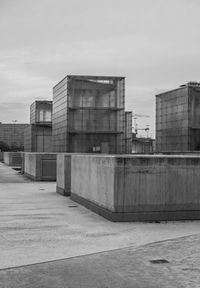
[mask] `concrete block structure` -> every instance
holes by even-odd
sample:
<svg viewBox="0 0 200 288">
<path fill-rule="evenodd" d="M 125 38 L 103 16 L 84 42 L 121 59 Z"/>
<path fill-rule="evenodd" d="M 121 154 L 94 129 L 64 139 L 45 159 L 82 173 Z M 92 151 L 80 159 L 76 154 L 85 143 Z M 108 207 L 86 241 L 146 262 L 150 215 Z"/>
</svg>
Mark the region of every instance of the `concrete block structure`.
<svg viewBox="0 0 200 288">
<path fill-rule="evenodd" d="M 180 86 L 179 88 L 162 93 L 156 96 L 156 152 L 177 151 L 195 151 L 200 150 L 200 83 L 190 82 L 185 85 Z"/>
<path fill-rule="evenodd" d="M 12 148 L 12 146 L 19 150 L 19 151 L 24 149 L 24 131 L 27 126 L 28 128 L 28 124 L 9 123 L 0 123 L 0 142 L 4 142 L 6 144 L 11 148 Z"/>
<path fill-rule="evenodd" d="M 3 152 L 3 161 L 6 165 L 16 167 L 21 167 L 22 165 L 22 156 L 21 152 Z"/>
<path fill-rule="evenodd" d="M 30 105 L 30 124 L 25 130 L 24 143 L 25 149 L 23 149 L 27 152 L 52 152 L 52 101 L 36 101 Z"/>
<path fill-rule="evenodd" d="M 71 192 L 71 156 L 74 154 L 70 153 L 58 153 L 57 156 L 57 171 L 56 188 L 56 192 L 64 196 L 70 196 Z"/>
<path fill-rule="evenodd" d="M 26 152 L 25 154 L 24 152 L 24 175 L 33 180 L 38 181 L 55 181 L 56 179 L 56 157 L 57 157 L 56 153 L 30 153 Z"/>
<path fill-rule="evenodd" d="M 69 75 L 59 82 L 53 89 L 53 151 L 58 152 L 96 153 L 116 154 L 123 153 L 130 153 L 126 147 L 125 122 L 125 77 L 87 76 Z"/>
<path fill-rule="evenodd" d="M 181 156 L 173 155 L 137 155 L 133 156 L 127 155 L 112 155 L 72 155 L 71 166 L 71 199 L 81 204 L 110 220 L 115 221 L 150 221 L 196 219 L 200 219 L 200 195 L 199 191 L 200 181 L 200 156 L 188 155 Z"/>
</svg>

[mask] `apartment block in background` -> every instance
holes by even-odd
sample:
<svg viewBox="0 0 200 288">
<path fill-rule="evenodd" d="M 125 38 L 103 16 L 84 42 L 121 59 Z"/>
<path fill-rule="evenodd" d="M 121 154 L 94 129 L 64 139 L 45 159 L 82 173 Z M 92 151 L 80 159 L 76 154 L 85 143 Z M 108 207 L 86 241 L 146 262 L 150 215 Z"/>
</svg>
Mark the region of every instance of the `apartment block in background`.
<svg viewBox="0 0 200 288">
<path fill-rule="evenodd" d="M 177 151 L 196 151 L 200 150 L 200 83 L 194 82 L 190 82 L 179 87 L 179 88 L 156 95 L 156 152 Z"/>
<path fill-rule="evenodd" d="M 52 152 L 52 101 L 36 101 L 30 105 L 30 124 L 25 130 L 24 144 L 25 148 L 25 152 Z"/>
<path fill-rule="evenodd" d="M 53 116 L 52 120 L 53 128 L 53 148 L 54 152 L 69 152 L 92 153 L 97 153 L 116 154 L 130 152 L 126 147 L 126 131 L 125 127 L 126 123 L 125 110 L 125 77 L 86 76 L 68 75 L 53 88 Z M 131 124 L 126 124 L 130 127 Z"/>
<path fill-rule="evenodd" d="M 4 143 L 12 149 L 12 146 L 14 149 L 14 146 L 18 150 L 23 150 L 24 148 L 24 131 L 27 126 L 28 128 L 28 124 L 9 123 L 0 123 L 0 142 L 2 142 Z"/>
</svg>

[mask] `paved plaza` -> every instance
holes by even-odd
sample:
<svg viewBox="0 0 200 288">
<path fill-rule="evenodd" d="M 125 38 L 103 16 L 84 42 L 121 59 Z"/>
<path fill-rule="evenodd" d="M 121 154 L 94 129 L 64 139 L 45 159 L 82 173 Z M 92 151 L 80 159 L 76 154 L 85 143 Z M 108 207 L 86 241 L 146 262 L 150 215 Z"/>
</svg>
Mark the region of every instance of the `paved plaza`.
<svg viewBox="0 0 200 288">
<path fill-rule="evenodd" d="M 200 231 L 200 221 L 165 222 L 157 223 L 113 223 L 92 212 L 72 201 L 68 197 L 64 197 L 56 193 L 56 186 L 54 182 L 33 182 L 27 179 L 12 168 L 0 163 L 0 287 L 46 287 L 185 287 L 199 287 L 200 279 L 199 275 Z M 155 264 L 149 261 L 163 259 L 168 261 Z"/>
</svg>

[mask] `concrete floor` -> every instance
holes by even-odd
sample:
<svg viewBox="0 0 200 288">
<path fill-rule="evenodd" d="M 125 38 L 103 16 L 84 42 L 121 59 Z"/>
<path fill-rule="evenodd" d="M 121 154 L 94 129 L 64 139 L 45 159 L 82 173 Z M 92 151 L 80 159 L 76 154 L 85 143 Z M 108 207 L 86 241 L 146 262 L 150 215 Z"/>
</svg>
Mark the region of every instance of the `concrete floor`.
<svg viewBox="0 0 200 288">
<path fill-rule="evenodd" d="M 30 180 L 23 175 L 20 174 L 20 172 L 13 169 L 18 167 L 13 167 L 13 168 L 6 165 L 0 162 L 0 183 L 17 183 L 30 182 Z"/>
<path fill-rule="evenodd" d="M 200 233 L 200 221 L 149 223 L 112 223 L 96 214 L 75 203 L 68 198 L 55 193 L 56 185 L 51 182 L 32 182 L 17 173 L 13 172 L 11 168 L 0 163 L 0 269 L 6 273 L 0 274 L 0 279 L 3 274 L 5 285 L 0 287 L 88 287 L 81 284 L 81 277 L 80 280 L 80 286 L 60 286 L 58 285 L 50 286 L 47 281 L 45 285 L 40 284 L 33 286 L 27 284 L 29 280 L 32 284 L 32 275 L 24 276 L 26 280 L 24 286 L 15 286 L 16 281 L 16 277 L 20 278 L 23 273 L 31 271 L 28 265 L 21 270 L 17 270 L 13 269 L 15 276 L 12 285 L 7 285 L 7 280 L 12 270 L 4 270 L 8 268 L 57 260 L 73 257 L 77 257 L 82 260 L 80 256 L 129 247 L 133 252 L 137 248 L 143 245 L 158 241 L 166 240 Z M 117 286 L 105 284 L 104 286 L 87 286 L 90 287 L 162 287 L 160 286 Z M 44 274 L 40 275 L 45 282 L 45 275 L 47 275 L 46 280 L 51 279 L 51 275 L 47 273 L 45 266 L 49 269 L 47 264 L 44 264 Z M 115 274 L 114 270 L 118 260 L 116 257 L 116 262 L 110 262 L 110 268 Z M 54 267 L 54 273 L 62 276 L 57 269 L 61 269 L 59 265 Z M 104 278 L 103 269 L 96 279 Z M 98 266 L 97 262 L 99 258 L 94 256 L 94 264 Z M 63 265 L 69 265 L 69 262 L 57 261 Z M 137 269 L 137 265 L 130 268 Z M 66 273 L 70 273 L 73 266 Z M 82 262 L 84 267 L 84 256 Z M 66 279 L 64 272 L 63 279 Z M 107 261 L 105 257 L 102 261 Z M 71 263 L 75 263 L 73 259 Z M 85 271 L 82 276 L 84 277 Z"/>
<path fill-rule="evenodd" d="M 200 278 L 200 234 L 195 236 L 190 236 L 167 241 L 150 244 L 134 249 L 133 247 L 121 249 L 116 251 L 106 252 L 68 259 L 33 265 L 0 271 L 0 287 L 3 288 L 7 287 L 12 288 L 67 288 L 122 288 L 199 288 Z"/>
</svg>

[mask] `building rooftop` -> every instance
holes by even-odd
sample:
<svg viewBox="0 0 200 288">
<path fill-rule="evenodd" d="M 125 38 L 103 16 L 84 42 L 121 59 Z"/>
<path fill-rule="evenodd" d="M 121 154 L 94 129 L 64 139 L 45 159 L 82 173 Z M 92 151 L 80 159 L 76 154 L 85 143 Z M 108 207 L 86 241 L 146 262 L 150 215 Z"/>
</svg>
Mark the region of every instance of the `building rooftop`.
<svg viewBox="0 0 200 288">
<path fill-rule="evenodd" d="M 81 80 L 96 80 L 96 82 L 102 83 L 106 83 L 105 84 L 107 83 L 102 81 L 111 80 L 112 80 L 116 79 L 121 80 L 126 78 L 123 76 L 103 76 L 87 75 L 70 75 L 70 74 L 66 76 L 57 83 L 53 88 L 57 86 L 60 83 L 67 78 L 69 79 L 70 78 L 75 78 Z"/>
</svg>

